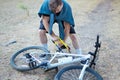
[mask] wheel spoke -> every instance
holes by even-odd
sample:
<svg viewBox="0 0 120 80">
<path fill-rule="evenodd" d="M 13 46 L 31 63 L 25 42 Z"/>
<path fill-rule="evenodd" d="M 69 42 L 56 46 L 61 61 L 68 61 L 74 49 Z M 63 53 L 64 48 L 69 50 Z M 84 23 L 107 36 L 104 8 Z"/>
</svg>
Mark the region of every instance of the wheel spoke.
<svg viewBox="0 0 120 80">
<path fill-rule="evenodd" d="M 14 54 L 11 59 L 11 66 L 16 69 L 22 71 L 32 70 L 33 69 L 38 68 L 40 64 L 40 59 L 41 61 L 40 56 L 42 54 L 46 54 L 46 52 L 49 52 L 47 50 L 39 46 L 30 46 L 32 47 L 27 47 L 22 49 Z"/>
<path fill-rule="evenodd" d="M 79 77 L 81 73 L 82 67 L 83 66 L 70 66 L 66 67 L 59 71 L 55 77 L 55 80 L 79 80 Z M 87 68 L 82 80 L 103 80 L 101 76 L 96 72 L 92 69 L 91 68 Z"/>
</svg>

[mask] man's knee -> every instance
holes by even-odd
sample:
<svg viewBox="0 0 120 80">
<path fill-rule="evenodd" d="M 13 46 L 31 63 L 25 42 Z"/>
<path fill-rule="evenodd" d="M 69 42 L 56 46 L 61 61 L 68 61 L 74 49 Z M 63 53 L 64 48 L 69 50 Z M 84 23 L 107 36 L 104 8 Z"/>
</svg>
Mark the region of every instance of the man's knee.
<svg viewBox="0 0 120 80">
<path fill-rule="evenodd" d="M 45 35 L 46 34 L 46 30 L 39 30 L 39 34 L 41 35 Z"/>
</svg>

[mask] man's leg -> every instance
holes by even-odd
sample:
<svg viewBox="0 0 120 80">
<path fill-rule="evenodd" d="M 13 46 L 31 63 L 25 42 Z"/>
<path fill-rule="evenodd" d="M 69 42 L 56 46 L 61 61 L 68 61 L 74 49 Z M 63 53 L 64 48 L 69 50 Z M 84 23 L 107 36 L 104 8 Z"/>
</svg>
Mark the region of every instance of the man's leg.
<svg viewBox="0 0 120 80">
<path fill-rule="evenodd" d="M 39 35 L 40 41 L 42 45 L 42 46 L 48 50 L 47 39 L 46 30 L 39 30 Z"/>
<path fill-rule="evenodd" d="M 80 48 L 79 47 L 75 34 L 70 34 L 70 38 L 72 41 L 73 47 L 76 49 Z"/>
<path fill-rule="evenodd" d="M 40 43 L 41 41 L 42 46 L 48 50 L 47 39 L 46 31 L 44 25 L 43 26 L 43 21 L 41 19 L 40 23 L 39 32 Z"/>
<path fill-rule="evenodd" d="M 82 54 L 82 52 L 80 48 L 76 37 L 75 34 L 70 34 L 70 36 L 73 46 L 74 47 L 77 54 Z"/>
<path fill-rule="evenodd" d="M 81 49 L 80 49 L 77 39 L 75 35 L 76 33 L 73 26 L 71 25 L 69 23 L 63 22 L 63 26 L 64 26 L 64 31 L 67 31 L 68 33 L 65 32 L 65 35 L 67 35 L 70 36 L 71 39 L 72 41 L 73 47 L 75 48 L 77 54 L 81 54 Z M 69 32 L 68 31 L 69 31 Z"/>
<path fill-rule="evenodd" d="M 48 45 L 47 45 L 47 35 L 46 35 L 46 30 L 39 30 L 39 38 L 40 38 L 40 41 L 43 47 L 46 48 L 48 50 Z M 50 54 L 47 54 L 48 53 L 40 55 L 40 57 L 46 60 L 50 59 L 51 56 Z M 46 54 L 47 54 L 47 55 Z"/>
</svg>

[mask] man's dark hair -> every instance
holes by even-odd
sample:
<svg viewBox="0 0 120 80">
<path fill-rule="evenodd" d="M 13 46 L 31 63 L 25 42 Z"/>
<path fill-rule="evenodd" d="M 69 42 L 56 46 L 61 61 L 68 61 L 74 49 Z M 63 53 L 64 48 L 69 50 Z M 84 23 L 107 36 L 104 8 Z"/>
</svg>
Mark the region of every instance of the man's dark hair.
<svg viewBox="0 0 120 80">
<path fill-rule="evenodd" d="M 50 10 L 54 12 L 55 12 L 56 8 L 60 5 L 62 4 L 62 0 L 50 0 L 49 5 Z"/>
</svg>

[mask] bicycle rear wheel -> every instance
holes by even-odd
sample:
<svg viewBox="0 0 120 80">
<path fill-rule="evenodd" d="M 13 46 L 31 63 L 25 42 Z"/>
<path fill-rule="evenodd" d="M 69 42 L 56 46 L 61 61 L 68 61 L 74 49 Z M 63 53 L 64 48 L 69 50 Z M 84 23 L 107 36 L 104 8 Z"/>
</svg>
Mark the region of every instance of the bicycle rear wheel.
<svg viewBox="0 0 120 80">
<path fill-rule="evenodd" d="M 33 57 L 30 56 L 34 56 L 36 59 L 40 60 L 40 57 L 38 57 L 42 54 L 50 53 L 49 52 L 49 51 L 42 47 L 38 46 L 32 46 L 24 48 L 13 54 L 10 60 L 10 63 L 13 68 L 19 71 L 27 71 L 35 69 L 40 67 L 41 65 L 39 62 L 31 58 Z M 30 59 L 27 58 L 28 56 L 29 58 Z"/>
<path fill-rule="evenodd" d="M 79 80 L 79 76 L 82 68 L 82 66 L 70 66 L 66 67 L 59 71 L 56 75 L 54 79 L 55 80 Z M 101 76 L 95 71 L 92 69 L 88 67 L 86 70 L 84 77 L 82 80 L 103 80 Z"/>
</svg>

